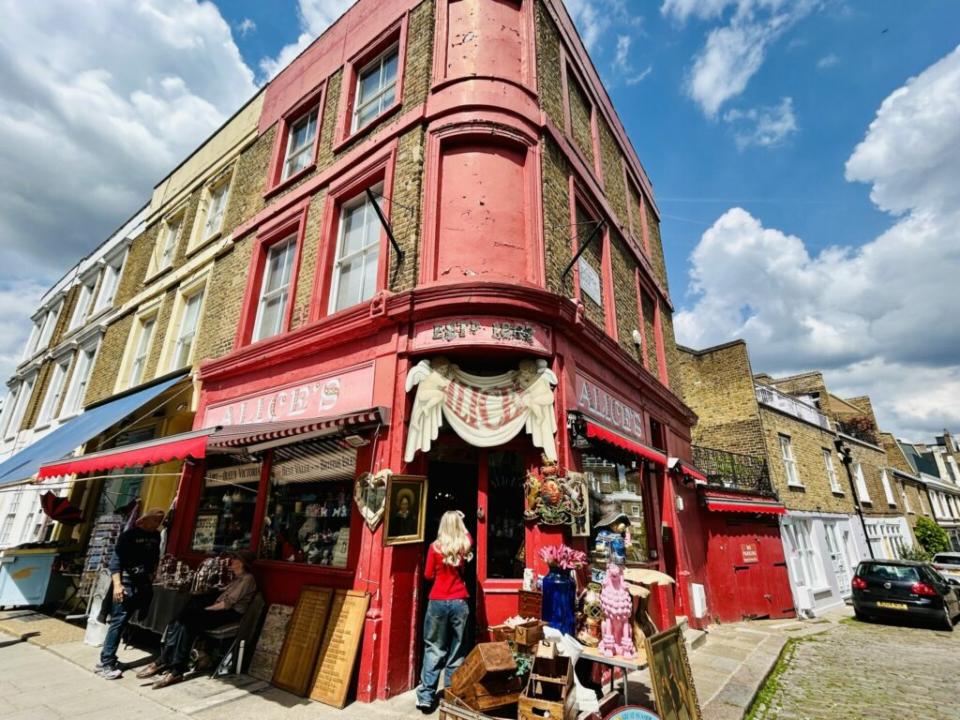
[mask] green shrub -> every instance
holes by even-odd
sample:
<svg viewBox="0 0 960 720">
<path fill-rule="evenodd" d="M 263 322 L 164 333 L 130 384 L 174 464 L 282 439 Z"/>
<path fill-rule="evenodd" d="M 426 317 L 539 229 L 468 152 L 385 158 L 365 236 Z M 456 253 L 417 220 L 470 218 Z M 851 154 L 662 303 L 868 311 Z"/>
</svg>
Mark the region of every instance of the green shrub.
<svg viewBox="0 0 960 720">
<path fill-rule="evenodd" d="M 931 554 L 921 547 L 917 546 L 915 547 L 907 548 L 905 547 L 900 550 L 900 559 L 905 560 L 924 562 L 929 562 L 933 558 Z"/>
<path fill-rule="evenodd" d="M 931 556 L 940 552 L 946 552 L 951 549 L 948 535 L 945 530 L 935 523 L 932 519 L 925 517 L 921 517 L 917 521 L 914 531 L 915 536 L 920 546 Z"/>
</svg>

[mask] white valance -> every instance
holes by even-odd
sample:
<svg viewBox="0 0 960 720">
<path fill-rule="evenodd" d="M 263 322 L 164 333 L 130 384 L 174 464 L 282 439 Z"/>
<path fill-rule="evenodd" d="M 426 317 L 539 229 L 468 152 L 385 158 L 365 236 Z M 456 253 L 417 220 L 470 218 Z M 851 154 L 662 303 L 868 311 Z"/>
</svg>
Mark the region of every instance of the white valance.
<svg viewBox="0 0 960 720">
<path fill-rule="evenodd" d="M 557 459 L 555 435 L 557 429 L 553 387 L 559 382 L 544 360 L 523 360 L 516 370 L 493 376 L 480 376 L 466 373 L 443 357 L 421 361 L 409 371 L 406 380 L 406 392 L 417 386 L 409 427 L 404 461 L 412 461 L 417 450 L 427 452 L 436 438 L 444 418 L 458 435 L 473 446 L 492 447 L 508 442 L 523 429 L 530 435 L 535 446 L 542 448 L 545 456 L 552 461 Z"/>
</svg>

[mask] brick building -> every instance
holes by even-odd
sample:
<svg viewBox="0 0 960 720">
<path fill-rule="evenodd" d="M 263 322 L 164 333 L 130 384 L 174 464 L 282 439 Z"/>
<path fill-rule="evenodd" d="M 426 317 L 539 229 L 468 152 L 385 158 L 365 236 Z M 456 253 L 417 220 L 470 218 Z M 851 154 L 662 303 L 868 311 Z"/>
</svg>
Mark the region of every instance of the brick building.
<svg viewBox="0 0 960 720">
<path fill-rule="evenodd" d="M 524 478 L 548 461 L 595 478 L 609 471 L 630 490 L 630 520 L 639 536 L 633 561 L 677 577 L 676 586 L 654 588 L 650 608 L 661 626 L 687 614 L 695 626 L 704 623 L 704 557 L 689 438 L 695 416 L 676 394 L 679 372 L 657 209 L 650 182 L 561 1 L 501 3 L 488 0 L 360 0 L 156 189 L 118 290 L 119 317 L 107 329 L 86 401 L 106 406 L 151 392 L 153 438 L 115 446 L 116 427 L 87 443 L 95 454 L 47 464 L 41 474 L 105 472 L 137 464 L 153 466 L 148 502 L 162 504 L 183 464 L 169 549 L 194 563 L 226 548 L 251 547 L 260 555 L 255 572 L 269 602 L 293 603 L 306 583 L 367 592 L 357 695 L 366 701 L 412 688 L 418 663 L 424 545 L 444 509 L 461 508 L 477 540 L 473 608 L 478 630 L 516 613 L 524 568 L 545 572 L 536 550 L 559 541 L 587 546 L 587 530 L 525 522 Z M 397 496 L 376 514 L 377 483 L 391 473 L 390 487 L 420 493 L 422 526 L 414 538 L 397 534 Z M 623 500 L 609 482 L 590 482 L 594 514 Z M 128 431 L 143 429 L 127 416 L 117 422 Z"/>
<path fill-rule="evenodd" d="M 796 613 L 818 613 L 842 603 L 850 592 L 850 582 L 855 565 L 866 552 L 866 540 L 855 511 L 855 502 L 834 445 L 836 437 L 832 420 L 817 406 L 814 383 L 824 384 L 819 374 L 779 379 L 753 373 L 745 342 L 736 341 L 700 351 L 680 347 L 683 397 L 699 417 L 693 436 L 695 459 L 703 448 L 739 454 L 762 461 L 769 472 L 770 492 L 786 510 L 779 517 L 779 535 L 786 560 Z M 780 561 L 775 544 L 767 544 L 770 587 Z M 742 523 L 752 507 L 742 507 L 734 522 Z M 737 487 L 718 473 L 716 483 L 720 487 Z M 771 607 L 771 614 L 787 611 L 787 607 Z M 744 566 L 743 558 L 734 559 L 734 569 Z M 750 528 L 759 539 L 760 528 Z M 776 597 L 768 588 L 763 594 Z M 711 509 L 709 496 L 705 508 Z M 747 555 L 755 555 L 751 546 Z M 827 397 L 825 386 L 820 391 Z"/>
<path fill-rule="evenodd" d="M 933 519 L 946 531 L 954 550 L 960 551 L 960 484 L 954 471 L 956 467 L 955 453 L 950 452 L 953 440 L 947 432 L 935 445 L 897 441 L 900 450 L 920 480 L 924 483 Z"/>
</svg>

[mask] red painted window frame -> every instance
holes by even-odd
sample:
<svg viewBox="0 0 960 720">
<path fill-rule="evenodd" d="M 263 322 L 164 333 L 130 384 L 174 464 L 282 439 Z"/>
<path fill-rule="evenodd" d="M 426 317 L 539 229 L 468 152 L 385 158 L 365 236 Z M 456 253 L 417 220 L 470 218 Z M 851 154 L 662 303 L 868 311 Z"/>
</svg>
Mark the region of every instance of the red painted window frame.
<svg viewBox="0 0 960 720">
<path fill-rule="evenodd" d="M 600 238 L 601 246 L 601 284 L 603 296 L 604 330 L 614 341 L 618 340 L 617 322 L 612 274 L 610 228 L 607 222 Z M 605 220 L 599 204 L 595 202 L 584 187 L 571 174 L 569 180 L 569 212 L 571 232 L 572 258 L 579 249 L 579 239 L 584 231 L 577 224 L 576 208 L 579 203 L 593 219 Z M 577 300 L 582 302 L 580 289 L 579 262 L 572 269 L 574 281 L 574 295 Z"/>
<path fill-rule="evenodd" d="M 338 152 L 348 143 L 370 132 L 385 118 L 395 113 L 402 106 L 403 96 L 408 28 L 408 12 L 383 32 L 379 37 L 349 58 L 343 66 L 340 103 L 341 110 L 338 118 L 334 142 L 334 152 Z M 394 102 L 386 108 L 373 120 L 363 127 L 352 131 L 352 121 L 358 76 L 361 69 L 374 60 L 394 44 L 398 45 L 397 76 Z"/>
<path fill-rule="evenodd" d="M 332 272 L 340 225 L 341 211 L 344 204 L 368 188 L 383 182 L 383 195 L 386 199 L 381 210 L 389 222 L 392 216 L 392 204 L 393 182 L 398 140 L 394 139 L 380 152 L 341 176 L 329 186 L 324 206 L 320 247 L 320 254 L 311 301 L 310 322 L 329 316 L 329 295 L 332 285 Z M 381 228 L 377 282 L 377 294 L 387 289 L 388 272 L 394 255 L 385 230 Z M 370 299 L 339 311 L 335 314 L 352 311 L 357 307 L 370 305 Z"/>
<path fill-rule="evenodd" d="M 306 231 L 307 217 L 311 198 L 306 198 L 287 210 L 283 215 L 262 227 L 256 236 L 247 278 L 247 282 L 234 349 L 238 349 L 252 343 L 252 338 L 259 302 L 264 270 L 269 249 L 274 245 L 287 239 L 292 235 L 296 235 L 296 247 L 293 265 L 291 269 L 290 296 L 279 335 L 289 332 L 292 322 L 299 273 Z M 278 336 L 274 335 L 256 342 L 265 342 Z"/>
<path fill-rule="evenodd" d="M 636 182 L 625 160 L 621 157 L 625 187 L 627 191 L 627 212 L 630 231 L 634 239 L 640 239 L 644 252 L 649 260 L 650 254 L 649 237 L 647 215 L 647 199 L 640 183 Z M 632 202 L 632 191 L 635 191 L 640 201 L 639 206 L 640 219 L 635 217 Z"/>
<path fill-rule="evenodd" d="M 648 348 L 645 330 L 645 319 L 643 313 L 643 294 L 646 293 L 652 301 L 654 315 L 652 321 L 654 333 L 655 352 L 657 360 L 657 378 L 665 387 L 669 388 L 669 377 L 667 373 L 661 314 L 661 302 L 659 292 L 648 280 L 638 267 L 635 272 L 637 290 L 637 304 L 642 342 L 642 359 L 644 368 L 649 370 Z"/>
<path fill-rule="evenodd" d="M 597 116 L 597 104 L 591 96 L 587 85 L 579 71 L 571 67 L 570 60 L 565 50 L 561 47 L 561 83 L 563 100 L 564 122 L 564 130 L 570 141 L 570 146 L 577 154 L 585 165 L 591 169 L 600 185 L 604 185 Z M 570 102 L 569 79 L 571 74 L 590 104 L 590 127 L 593 161 L 588 158 L 579 146 L 574 137 L 572 129 L 572 118 Z"/>
<path fill-rule="evenodd" d="M 326 84 L 324 81 L 284 113 L 278 121 L 278 129 L 274 142 L 264 195 L 269 195 L 287 187 L 316 169 L 317 157 L 319 149 L 324 113 L 324 103 L 326 92 Z M 314 138 L 311 162 L 304 168 L 287 178 L 281 180 L 283 167 L 285 162 L 289 130 L 294 123 L 314 109 L 317 109 L 317 128 Z"/>
</svg>

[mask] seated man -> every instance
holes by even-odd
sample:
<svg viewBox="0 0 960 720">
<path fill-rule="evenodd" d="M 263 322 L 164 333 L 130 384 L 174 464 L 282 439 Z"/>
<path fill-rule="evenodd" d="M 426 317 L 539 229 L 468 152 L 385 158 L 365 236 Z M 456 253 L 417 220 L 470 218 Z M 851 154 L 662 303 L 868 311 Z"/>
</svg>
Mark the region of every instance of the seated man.
<svg viewBox="0 0 960 720">
<path fill-rule="evenodd" d="M 245 550 L 232 554 L 231 569 L 235 575 L 234 580 L 229 583 L 213 604 L 207 605 L 203 598 L 194 598 L 165 630 L 162 648 L 158 658 L 136 674 L 136 678 L 145 679 L 164 673 L 151 687 L 158 689 L 181 681 L 186 670 L 192 645 L 197 637 L 205 631 L 239 621 L 249 606 L 257 591 L 256 583 L 251 572 L 254 556 L 252 552 Z"/>
</svg>

